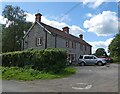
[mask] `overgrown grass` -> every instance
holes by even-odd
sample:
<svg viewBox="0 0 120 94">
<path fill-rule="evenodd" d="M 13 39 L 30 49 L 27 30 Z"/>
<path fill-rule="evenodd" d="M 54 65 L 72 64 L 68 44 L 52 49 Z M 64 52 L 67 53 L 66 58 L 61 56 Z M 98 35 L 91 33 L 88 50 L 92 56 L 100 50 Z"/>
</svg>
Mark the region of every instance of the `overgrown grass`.
<svg viewBox="0 0 120 94">
<path fill-rule="evenodd" d="M 120 64 L 120 57 L 112 57 L 113 61 L 113 63 Z"/>
<path fill-rule="evenodd" d="M 114 62 L 112 63 L 119 64 L 120 64 L 120 62 Z"/>
<path fill-rule="evenodd" d="M 43 79 L 49 79 L 62 78 L 70 75 L 75 73 L 76 71 L 76 69 L 75 68 L 71 68 L 69 67 L 64 69 L 64 70 L 57 74 L 48 72 L 48 73 L 41 71 L 36 70 L 28 68 L 24 68 L 14 67 L 0 67 L 0 70 L 2 70 L 2 79 L 12 80 L 10 79 L 15 80 L 23 80 L 27 81 L 28 80 Z"/>
</svg>

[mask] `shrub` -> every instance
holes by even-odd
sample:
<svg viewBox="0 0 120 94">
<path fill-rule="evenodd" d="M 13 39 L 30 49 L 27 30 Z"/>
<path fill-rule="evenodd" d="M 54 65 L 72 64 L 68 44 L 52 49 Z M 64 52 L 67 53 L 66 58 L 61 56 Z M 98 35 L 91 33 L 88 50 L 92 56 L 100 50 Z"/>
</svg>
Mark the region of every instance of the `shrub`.
<svg viewBox="0 0 120 94">
<path fill-rule="evenodd" d="M 2 54 L 2 63 L 3 61 L 2 65 L 6 67 L 14 66 L 21 67 L 30 67 L 37 70 L 44 71 L 49 72 L 47 71 L 57 73 L 64 69 L 66 66 L 66 59 L 67 55 L 66 50 L 62 49 L 48 48 L 49 49 L 42 50 L 38 50 L 34 49 L 36 50 L 32 49 L 33 50 L 20 51 L 5 53 Z"/>
</svg>

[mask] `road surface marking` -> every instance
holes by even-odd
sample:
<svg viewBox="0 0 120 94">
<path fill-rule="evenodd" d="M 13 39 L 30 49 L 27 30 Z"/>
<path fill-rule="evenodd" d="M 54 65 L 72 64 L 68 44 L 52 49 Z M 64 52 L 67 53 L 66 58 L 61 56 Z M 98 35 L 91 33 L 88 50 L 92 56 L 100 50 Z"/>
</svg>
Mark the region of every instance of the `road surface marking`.
<svg viewBox="0 0 120 94">
<path fill-rule="evenodd" d="M 71 88 L 76 89 L 83 90 L 83 89 L 87 90 L 91 88 L 93 86 L 86 83 L 77 83 L 74 85 L 78 85 L 79 86 L 74 86 Z"/>
</svg>

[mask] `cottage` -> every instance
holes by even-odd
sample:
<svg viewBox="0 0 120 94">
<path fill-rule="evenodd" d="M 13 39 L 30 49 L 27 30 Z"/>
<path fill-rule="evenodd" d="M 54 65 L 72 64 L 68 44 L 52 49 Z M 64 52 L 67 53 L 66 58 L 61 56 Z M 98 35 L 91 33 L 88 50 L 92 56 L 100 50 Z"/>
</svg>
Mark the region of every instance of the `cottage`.
<svg viewBox="0 0 120 94">
<path fill-rule="evenodd" d="M 41 49 L 52 48 L 63 48 L 67 50 L 68 56 L 70 59 L 70 60 L 74 61 L 77 60 L 80 55 L 84 55 L 87 54 L 85 55 L 91 54 L 91 52 L 92 46 L 85 41 L 83 39 L 83 35 L 81 34 L 80 33 L 79 37 L 74 36 L 70 34 L 69 33 L 69 27 L 66 27 L 68 26 L 61 28 L 64 30 L 60 30 L 51 26 L 47 25 L 46 24 L 41 22 L 41 16 L 43 16 L 39 13 L 38 12 L 35 16 L 35 21 L 34 23 L 30 28 L 23 38 L 23 42 L 22 47 L 23 51 L 24 49 L 35 48 Z"/>
</svg>

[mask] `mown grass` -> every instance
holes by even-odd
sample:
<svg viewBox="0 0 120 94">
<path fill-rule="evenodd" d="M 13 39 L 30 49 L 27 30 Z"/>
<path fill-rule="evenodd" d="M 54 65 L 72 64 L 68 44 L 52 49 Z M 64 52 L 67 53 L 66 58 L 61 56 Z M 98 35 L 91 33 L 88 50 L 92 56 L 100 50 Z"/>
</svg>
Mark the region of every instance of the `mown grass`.
<svg viewBox="0 0 120 94">
<path fill-rule="evenodd" d="M 56 73 L 58 74 L 48 72 L 48 73 L 41 71 L 36 70 L 28 68 L 24 68 L 14 67 L 0 67 L 0 70 L 2 70 L 2 79 L 13 80 L 22 80 L 26 81 L 29 80 L 44 79 L 50 79 L 61 78 L 66 77 L 75 73 L 76 71 L 76 69 L 74 68 L 69 67 L 64 69 L 64 70 L 59 73 Z"/>
</svg>

